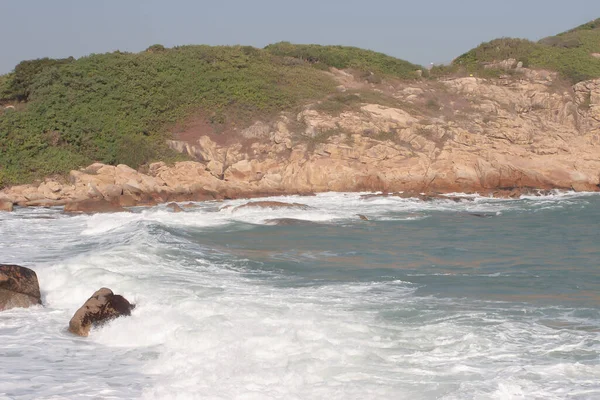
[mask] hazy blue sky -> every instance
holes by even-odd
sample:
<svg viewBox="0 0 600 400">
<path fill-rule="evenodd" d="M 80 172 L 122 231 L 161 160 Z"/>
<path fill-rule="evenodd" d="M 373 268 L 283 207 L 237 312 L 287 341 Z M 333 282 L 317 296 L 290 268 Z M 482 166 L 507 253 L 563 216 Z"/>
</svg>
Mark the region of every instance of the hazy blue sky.
<svg viewBox="0 0 600 400">
<path fill-rule="evenodd" d="M 413 0 L 409 1 L 391 0 L 312 0 L 296 1 L 274 0 L 143 0 L 0 0 L 0 33 L 3 39 L 0 60 L 0 73 L 9 72 L 20 60 L 47 57 L 79 56 L 117 50 L 138 52 L 157 42 L 167 46 L 186 44 L 246 44 L 260 47 L 283 40 L 300 43 L 341 44 L 373 49 L 417 63 L 446 62 L 484 41 L 503 36 L 537 39 L 560 32 L 600 16 L 600 0 Z"/>
</svg>

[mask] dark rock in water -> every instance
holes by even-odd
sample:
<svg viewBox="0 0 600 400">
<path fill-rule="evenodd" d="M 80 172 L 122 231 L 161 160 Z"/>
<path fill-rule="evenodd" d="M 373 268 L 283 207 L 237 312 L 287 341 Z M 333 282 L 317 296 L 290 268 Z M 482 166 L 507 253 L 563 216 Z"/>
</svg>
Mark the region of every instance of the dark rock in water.
<svg viewBox="0 0 600 400">
<path fill-rule="evenodd" d="M 470 213 L 468 214 L 475 217 L 484 218 L 490 218 L 495 216 L 495 214 L 493 213 Z"/>
<path fill-rule="evenodd" d="M 468 201 L 473 201 L 473 198 L 456 196 L 450 196 L 439 193 L 433 192 L 421 193 L 413 191 L 403 191 L 405 192 L 389 193 L 372 194 L 366 195 L 362 195 L 361 198 L 366 199 L 381 197 L 396 197 L 406 199 L 414 199 L 427 202 L 437 200 L 444 200 L 457 202 Z"/>
<path fill-rule="evenodd" d="M 5 200 L 0 200 L 0 211 L 5 211 L 9 212 L 13 211 L 13 203 L 9 201 Z"/>
<path fill-rule="evenodd" d="M 313 208 L 305 204 L 297 203 L 288 203 L 276 201 L 256 201 L 254 202 L 250 202 L 243 205 L 238 206 L 233 209 L 234 212 L 241 209 L 252 208 L 263 208 L 278 209 L 285 208 L 303 210 L 308 210 Z"/>
<path fill-rule="evenodd" d="M 122 212 L 127 211 L 117 202 L 113 202 L 102 199 L 87 199 L 84 200 L 72 202 L 65 204 L 64 211 L 74 213 L 103 213 Z"/>
<path fill-rule="evenodd" d="M 66 204 L 66 200 L 57 200 L 43 199 L 39 199 L 37 200 L 29 201 L 24 203 L 23 205 L 27 207 L 35 207 L 48 208 L 62 206 Z"/>
<path fill-rule="evenodd" d="M 473 198 L 454 196 L 450 196 L 438 193 L 434 193 L 431 192 L 421 195 L 420 194 L 417 198 L 422 201 L 426 201 L 443 200 L 456 202 L 467 201 L 473 201 Z"/>
<path fill-rule="evenodd" d="M 131 311 L 136 306 L 132 304 L 121 295 L 115 295 L 109 288 L 102 288 L 96 291 L 74 315 L 69 323 L 69 331 L 80 336 L 88 336 L 90 329 L 94 326 L 98 326 L 120 316 L 127 316 L 131 315 Z"/>
<path fill-rule="evenodd" d="M 21 307 L 26 308 L 34 305 L 38 305 L 42 304 L 38 281 L 36 273 L 30 269 L 16 265 L 10 265 L 0 264 L 0 311 L 16 307 Z"/>
<path fill-rule="evenodd" d="M 57 219 L 57 216 L 55 215 L 25 215 L 20 217 L 20 218 L 25 219 L 44 220 L 53 220 Z"/>
<path fill-rule="evenodd" d="M 527 195 L 531 193 L 527 188 L 514 188 L 510 189 L 501 189 L 495 190 L 487 195 L 490 195 L 496 198 L 512 198 L 514 199 L 519 198 L 523 195 Z"/>
<path fill-rule="evenodd" d="M 167 205 L 166 207 L 176 213 L 185 211 L 176 203 L 173 202 L 168 204 Z"/>
<path fill-rule="evenodd" d="M 548 196 L 554 194 L 554 190 L 548 189 L 539 189 L 528 187 L 514 187 L 510 188 L 497 189 L 486 193 L 487 196 L 491 196 L 497 198 L 507 198 L 518 199 L 524 196 Z"/>
<path fill-rule="evenodd" d="M 286 226 L 303 226 L 316 225 L 318 224 L 312 221 L 290 218 L 278 218 L 276 219 L 271 219 L 265 220 L 265 223 L 269 225 Z"/>
<path fill-rule="evenodd" d="M 440 195 L 436 197 L 437 199 L 454 201 L 455 202 L 461 202 L 466 201 L 471 202 L 475 200 L 473 198 L 456 196 L 446 196 Z"/>
<path fill-rule="evenodd" d="M 366 216 L 361 214 L 357 214 L 358 217 L 362 220 L 368 221 L 369 220 Z"/>
</svg>

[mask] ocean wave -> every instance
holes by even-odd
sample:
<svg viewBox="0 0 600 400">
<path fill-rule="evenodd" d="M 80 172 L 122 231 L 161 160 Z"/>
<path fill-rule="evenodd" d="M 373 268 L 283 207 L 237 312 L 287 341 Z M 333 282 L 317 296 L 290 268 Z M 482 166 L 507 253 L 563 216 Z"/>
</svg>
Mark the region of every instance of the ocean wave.
<svg viewBox="0 0 600 400">
<path fill-rule="evenodd" d="M 434 200 L 430 202 L 396 198 L 365 198 L 357 193 L 326 193 L 311 197 L 292 196 L 268 199 L 308 204 L 311 210 L 273 209 L 218 210 L 246 203 L 242 199 L 217 203 L 198 203 L 198 207 L 175 215 L 161 206 L 127 213 L 69 216 L 58 210 L 21 210 L 0 217 L 0 249 L 4 260 L 32 265 L 38 274 L 45 306 L 0 313 L 0 393 L 10 398 L 190 398 L 331 399 L 398 398 L 592 398 L 600 396 L 600 318 L 595 280 L 597 198 L 585 194 L 511 200 L 474 197 L 473 201 Z M 138 305 L 131 317 L 118 319 L 93 330 L 87 339 L 76 338 L 65 331 L 71 316 L 94 291 L 105 285 Z M 314 226 L 269 226 L 267 221 L 274 218 L 298 218 L 322 223 Z M 366 215 L 371 221 L 361 221 L 356 214 Z M 490 218 L 475 218 L 474 212 Z"/>
</svg>

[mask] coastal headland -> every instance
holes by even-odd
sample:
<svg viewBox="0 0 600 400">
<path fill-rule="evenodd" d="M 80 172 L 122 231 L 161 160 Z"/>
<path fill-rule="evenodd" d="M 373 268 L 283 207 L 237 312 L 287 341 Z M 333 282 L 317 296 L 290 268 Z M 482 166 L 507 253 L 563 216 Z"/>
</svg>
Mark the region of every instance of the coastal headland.
<svg viewBox="0 0 600 400">
<path fill-rule="evenodd" d="M 539 189 L 600 191 L 600 60 L 587 43 L 600 34 L 600 25 L 594 22 L 537 43 L 508 38 L 489 42 L 457 58 L 451 65 L 426 69 L 382 54 L 354 48 L 280 43 L 265 48 L 190 46 L 169 49 L 156 45 L 141 53 L 113 53 L 77 59 L 36 60 L 19 64 L 13 73 L 1 77 L 0 134 L 3 142 L 0 158 L 0 200 L 6 209 L 17 206 L 55 206 L 94 198 L 127 207 L 162 202 L 340 191 L 439 193 L 466 192 L 508 197 Z M 543 52 L 572 60 L 569 68 L 544 61 Z"/>
</svg>

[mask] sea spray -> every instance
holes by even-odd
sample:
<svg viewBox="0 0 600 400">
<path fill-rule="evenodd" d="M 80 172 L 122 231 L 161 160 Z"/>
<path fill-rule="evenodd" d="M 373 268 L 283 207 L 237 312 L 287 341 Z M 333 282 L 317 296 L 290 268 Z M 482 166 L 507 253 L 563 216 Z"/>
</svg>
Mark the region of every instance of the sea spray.
<svg viewBox="0 0 600 400">
<path fill-rule="evenodd" d="M 469 196 L 464 201 L 438 200 L 427 202 L 390 197 L 367 198 L 355 193 L 329 193 L 311 197 L 289 197 L 269 199 L 308 204 L 312 209 L 247 209 L 234 212 L 224 206 L 245 204 L 246 200 L 201 203 L 177 215 L 160 206 L 119 214 L 67 216 L 58 209 L 20 209 L 10 214 L 0 214 L 0 251 L 4 262 L 17 262 L 37 270 L 45 306 L 0 313 L 0 398 L 38 398 L 95 396 L 100 398 L 339 399 L 586 398 L 600 397 L 600 287 L 596 228 L 600 222 L 600 196 L 568 194 L 510 200 Z M 106 285 L 138 305 L 130 317 L 115 319 L 83 339 L 67 333 L 68 320 L 94 290 Z M 271 225 L 266 221 L 276 218 L 291 218 L 315 222 L 309 225 Z M 356 214 L 368 215 L 369 221 L 362 221 Z"/>
</svg>

